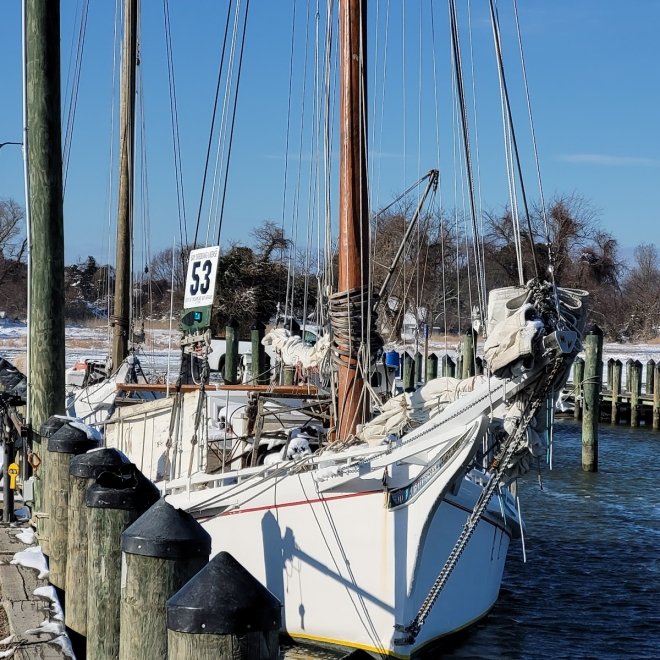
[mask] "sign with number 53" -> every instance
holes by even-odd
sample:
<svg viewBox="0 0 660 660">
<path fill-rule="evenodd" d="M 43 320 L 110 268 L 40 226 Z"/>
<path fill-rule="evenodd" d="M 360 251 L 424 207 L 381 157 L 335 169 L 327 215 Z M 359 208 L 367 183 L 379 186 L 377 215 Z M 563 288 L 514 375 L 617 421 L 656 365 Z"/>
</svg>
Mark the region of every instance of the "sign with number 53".
<svg viewBox="0 0 660 660">
<path fill-rule="evenodd" d="M 185 288 L 184 309 L 201 306 L 212 305 L 214 296 L 219 250 L 219 246 L 195 249 L 190 252 Z"/>
</svg>

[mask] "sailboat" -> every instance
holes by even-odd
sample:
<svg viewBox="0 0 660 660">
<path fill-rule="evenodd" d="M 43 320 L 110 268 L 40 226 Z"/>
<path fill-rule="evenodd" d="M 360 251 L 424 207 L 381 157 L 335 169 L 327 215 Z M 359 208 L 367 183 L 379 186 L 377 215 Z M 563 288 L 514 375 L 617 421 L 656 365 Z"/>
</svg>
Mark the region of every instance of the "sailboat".
<svg viewBox="0 0 660 660">
<path fill-rule="evenodd" d="M 337 408 L 329 443 L 317 451 L 283 452 L 277 462 L 209 474 L 198 425 L 174 447 L 160 435 L 148 465 L 177 463 L 181 471 L 159 470 L 168 502 L 193 514 L 212 537 L 212 552 L 228 551 L 275 595 L 283 605 L 283 632 L 297 641 L 366 651 L 377 657 L 412 658 L 444 636 L 463 629 L 486 615 L 497 599 L 510 541 L 521 534 L 522 521 L 510 485 L 539 456 L 548 405 L 560 392 L 579 347 L 586 314 L 586 293 L 535 279 L 526 284 L 490 292 L 485 350 L 489 375 L 462 385 L 446 377 L 430 382 L 414 394 L 405 394 L 371 421 L 365 418 L 364 375 L 361 371 L 374 298 L 369 290 L 369 267 L 360 255 L 369 253 L 369 231 L 366 199 L 365 0 L 340 0 L 340 210 L 338 291 L 331 296 L 332 354 L 338 369 Z M 122 419 L 108 429 L 107 443 L 116 443 L 140 465 L 151 442 L 150 412 L 143 409 L 144 427 L 121 440 Z M 179 414 L 179 419 L 192 417 L 193 409 Z"/>
</svg>

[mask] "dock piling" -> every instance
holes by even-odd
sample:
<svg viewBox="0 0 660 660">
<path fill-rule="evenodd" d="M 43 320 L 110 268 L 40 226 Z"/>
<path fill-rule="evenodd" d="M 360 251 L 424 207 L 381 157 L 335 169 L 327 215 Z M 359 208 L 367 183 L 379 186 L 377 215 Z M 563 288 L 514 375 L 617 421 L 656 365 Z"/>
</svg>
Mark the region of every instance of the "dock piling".
<svg viewBox="0 0 660 660">
<path fill-rule="evenodd" d="M 622 386 L 622 372 L 623 366 L 621 360 L 615 360 L 613 365 L 611 387 L 611 423 L 615 425 L 619 423 L 620 417 L 620 401 Z"/>
<path fill-rule="evenodd" d="M 584 398 L 582 426 L 582 470 L 588 472 L 596 472 L 598 468 L 598 432 L 600 401 L 600 395 L 602 380 L 602 354 L 603 334 L 601 329 L 594 323 L 588 329 L 584 341 L 585 359 L 583 364 L 584 370 L 584 378 L 582 390 Z"/>
<path fill-rule="evenodd" d="M 583 386 L 585 367 L 585 360 L 578 357 L 574 360 L 573 371 L 574 395 L 574 402 L 575 406 L 574 411 L 574 418 L 578 420 L 582 419 L 583 397 Z"/>
</svg>

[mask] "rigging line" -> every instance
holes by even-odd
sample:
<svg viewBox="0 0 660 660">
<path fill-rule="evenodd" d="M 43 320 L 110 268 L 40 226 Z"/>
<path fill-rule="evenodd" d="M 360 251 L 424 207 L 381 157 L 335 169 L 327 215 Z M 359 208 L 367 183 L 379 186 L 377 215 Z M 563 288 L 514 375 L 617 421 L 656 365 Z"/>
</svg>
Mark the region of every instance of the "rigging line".
<svg viewBox="0 0 660 660">
<path fill-rule="evenodd" d="M 306 109 L 309 36 L 309 14 L 310 6 L 307 2 L 307 10 L 305 18 L 305 33 L 303 50 L 304 54 L 302 76 L 302 84 L 300 106 L 299 145 L 297 174 L 292 216 L 292 235 L 293 245 L 297 247 L 300 207 L 300 201 L 302 186 L 303 155 Z M 287 300 L 291 302 L 290 315 L 290 330 L 293 330 L 295 280 L 296 274 L 295 249 L 289 252 L 287 271 Z M 285 316 L 288 312 L 287 305 L 285 307 Z"/>
<path fill-rule="evenodd" d="M 470 144 L 467 121 L 467 113 L 463 82 L 462 65 L 455 1 L 450 0 L 450 11 L 451 43 L 454 54 L 454 64 L 456 71 L 457 89 L 465 155 L 465 164 L 467 171 L 467 182 L 473 234 L 474 239 L 473 246 L 475 254 L 475 267 L 478 267 L 478 259 L 476 247 L 478 240 L 476 205 L 474 194 L 474 181 L 470 148 Z M 480 320 L 483 327 L 483 310 L 479 309 L 479 316 Z M 477 278 L 478 292 L 481 288 L 480 282 Z M 482 299 L 480 292 L 478 298 Z"/>
<path fill-rule="evenodd" d="M 218 228 L 217 241 L 219 245 L 224 212 L 228 179 L 228 171 L 230 162 L 233 143 L 235 121 L 238 104 L 239 93 L 245 42 L 246 38 L 248 17 L 250 0 L 246 0 L 241 47 L 240 51 L 234 99 L 234 105 L 232 114 L 228 149 L 224 177 L 224 183 Z"/>
<path fill-rule="evenodd" d="M 516 136 L 514 127 L 509 95 L 505 76 L 501 43 L 499 20 L 494 0 L 489 0 L 489 5 L 497 58 L 503 87 L 509 124 L 511 133 L 513 146 L 519 181 L 527 222 L 533 262 L 536 276 L 538 279 L 539 273 L 531 222 L 525 187 L 523 179 L 520 159 Z"/>
<path fill-rule="evenodd" d="M 477 269 L 477 276 L 481 278 L 481 291 L 484 297 L 480 300 L 480 304 L 484 310 L 487 309 L 486 290 L 487 292 L 486 279 L 486 267 L 485 258 L 483 201 L 481 183 L 479 125 L 477 107 L 476 81 L 474 47 L 473 43 L 472 12 L 471 0 L 468 0 L 467 7 L 470 62 L 472 89 L 472 110 L 474 118 L 475 149 L 476 161 L 476 175 L 478 206 L 478 213 L 480 228 L 478 243 L 480 260 Z M 485 325 L 483 329 L 485 332 Z"/>
<path fill-rule="evenodd" d="M 68 106 L 67 118 L 63 154 L 63 194 L 65 192 L 73 133 L 82 67 L 82 63 L 84 52 L 88 12 L 89 0 L 84 0 L 81 14 L 77 49 L 73 80 Z"/>
<path fill-rule="evenodd" d="M 240 16 L 242 9 L 242 1 L 236 3 L 233 20 L 230 49 L 224 87 L 224 92 L 216 152 L 214 165 L 213 184 L 209 206 L 209 216 L 204 244 L 209 245 L 211 225 L 215 231 L 216 225 L 219 221 L 220 189 L 222 178 L 222 170 L 225 157 L 225 152 L 228 139 L 227 134 L 228 130 L 227 124 L 233 89 L 236 52 L 236 46 L 238 37 Z"/>
<path fill-rule="evenodd" d="M 293 84 L 293 70 L 295 47 L 297 2 L 294 0 L 292 11 L 292 29 L 289 72 L 286 131 L 285 136 L 285 155 L 284 170 L 283 193 L 281 228 L 281 233 L 284 237 L 285 222 L 287 207 L 288 180 L 289 158 L 289 148 L 291 136 L 291 127 Z M 287 267 L 287 273 L 285 297 L 284 312 L 285 319 L 288 308 L 289 284 L 289 273 Z M 278 296 L 281 300 L 281 278 Z"/>
<path fill-rule="evenodd" d="M 197 243 L 203 205 L 203 202 L 207 179 L 215 124 L 218 104 L 219 94 L 221 84 L 230 20 L 232 9 L 233 0 L 229 0 L 227 8 L 227 12 L 224 35 L 217 80 L 209 135 L 202 179 L 202 183 L 193 243 L 193 249 L 197 248 Z"/>
<path fill-rule="evenodd" d="M 550 236 L 546 205 L 540 168 L 540 163 L 530 97 L 523 46 L 518 13 L 517 0 L 513 0 L 513 4 L 516 28 L 517 33 L 523 80 L 525 92 L 532 143 L 541 204 L 541 213 L 544 225 L 546 242 L 548 246 L 549 270 L 553 284 L 555 283 L 554 274 L 554 256 L 552 250 L 549 249 L 550 243 Z"/>
<path fill-rule="evenodd" d="M 163 0 L 163 6 L 165 29 L 165 38 L 169 89 L 170 95 L 170 115 L 174 161 L 180 238 L 182 245 L 188 245 L 187 225 L 181 155 L 178 116 L 178 109 L 174 71 L 170 16 L 169 9 L 169 0 Z"/>
</svg>

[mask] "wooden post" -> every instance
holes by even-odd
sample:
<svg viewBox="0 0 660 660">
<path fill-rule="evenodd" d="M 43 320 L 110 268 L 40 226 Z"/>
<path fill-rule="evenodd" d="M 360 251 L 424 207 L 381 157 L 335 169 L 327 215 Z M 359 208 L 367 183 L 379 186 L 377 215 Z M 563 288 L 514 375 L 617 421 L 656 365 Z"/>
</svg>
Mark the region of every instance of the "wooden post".
<svg viewBox="0 0 660 660">
<path fill-rule="evenodd" d="M 27 148 L 29 167 L 28 175 L 30 225 L 30 249 L 29 344 L 28 406 L 31 428 L 38 429 L 54 414 L 63 414 L 65 407 L 64 254 L 60 77 L 60 3 L 47 0 L 35 0 L 26 4 L 26 76 L 28 140 Z M 34 481 L 36 519 L 43 511 L 44 490 L 47 486 L 46 449 L 37 443 L 33 450 L 42 461 L 39 478 Z"/>
<path fill-rule="evenodd" d="M 168 660 L 216 660 L 220 659 L 243 660 L 276 660 L 279 656 L 279 630 L 281 626 L 281 603 L 227 552 L 220 552 L 192 579 L 167 601 Z"/>
<path fill-rule="evenodd" d="M 447 377 L 455 377 L 456 371 L 456 365 L 453 359 L 447 354 L 444 354 L 441 360 L 442 370 L 442 376 Z"/>
<path fill-rule="evenodd" d="M 403 381 L 404 391 L 411 392 L 415 390 L 415 378 L 414 359 L 407 353 L 405 353 L 403 359 Z"/>
<path fill-rule="evenodd" d="M 634 360 L 630 366 L 630 383 L 629 387 L 630 401 L 630 423 L 631 427 L 638 427 L 640 420 L 640 401 L 642 381 L 642 365 L 640 361 Z"/>
<path fill-rule="evenodd" d="M 118 658 L 120 638 L 120 596 L 122 571 L 121 536 L 125 529 L 159 499 L 159 489 L 135 468 L 131 475 L 117 475 L 110 472 L 101 473 L 86 493 L 86 502 L 88 514 L 88 558 L 87 605 L 88 609 L 87 632 L 87 657 L 99 660 L 112 660 Z M 161 656 L 134 656 L 139 657 L 165 657 Z"/>
<path fill-rule="evenodd" d="M 647 395 L 652 395 L 655 391 L 655 371 L 656 363 L 654 359 L 649 359 L 646 365 L 646 374 L 645 391 Z"/>
<path fill-rule="evenodd" d="M 598 471 L 598 433 L 600 402 L 600 394 L 602 382 L 602 352 L 603 334 L 600 328 L 594 323 L 589 328 L 585 337 L 584 346 L 585 353 L 584 370 L 584 383 L 582 388 L 584 395 L 584 404 L 582 426 L 582 471 L 593 472 Z"/>
<path fill-rule="evenodd" d="M 294 381 L 295 371 L 295 367 L 287 365 L 283 365 L 283 385 L 293 385 Z"/>
<path fill-rule="evenodd" d="M 653 399 L 653 430 L 660 430 L 660 361 L 655 365 L 654 374 L 654 383 L 655 383 Z"/>
<path fill-rule="evenodd" d="M 226 384 L 237 384 L 238 362 L 238 330 L 237 325 L 232 318 L 226 327 L 225 342 L 225 358 L 224 373 L 223 377 Z"/>
<path fill-rule="evenodd" d="M 122 578 L 120 622 L 120 660 L 134 660 L 138 658 L 167 658 L 166 601 L 187 583 L 208 561 L 211 549 L 211 537 L 191 515 L 181 509 L 175 509 L 164 500 L 160 500 L 123 533 L 121 545 L 124 563 Z"/>
<path fill-rule="evenodd" d="M 475 359 L 476 341 L 475 334 L 472 328 L 470 328 L 463 337 L 462 350 L 462 363 L 461 378 L 465 379 L 475 375 Z"/>
<path fill-rule="evenodd" d="M 268 378 L 265 368 L 265 350 L 263 344 L 261 343 L 264 336 L 265 328 L 264 323 L 258 322 L 252 326 L 251 331 L 252 352 L 251 359 L 252 371 L 251 376 L 252 382 L 256 384 L 267 384 Z"/>
<path fill-rule="evenodd" d="M 38 433 L 33 433 L 32 439 L 33 443 L 32 449 L 37 459 L 41 461 L 33 471 L 35 483 L 34 502 L 35 518 L 37 522 L 37 528 L 39 543 L 45 556 L 48 557 L 50 553 L 50 546 L 48 520 L 48 514 L 46 510 L 46 485 L 48 480 L 46 470 L 48 462 L 47 440 L 66 423 L 66 417 L 55 415 L 49 418 L 42 424 Z M 40 482 L 37 490 L 37 482 Z"/>
<path fill-rule="evenodd" d="M 482 358 L 480 357 L 476 357 L 475 360 L 475 375 L 483 375 L 484 371 L 484 362 Z"/>
<path fill-rule="evenodd" d="M 417 351 L 414 356 L 414 364 L 415 370 L 414 379 L 416 384 L 421 383 L 423 378 L 423 357 L 421 353 Z"/>
<path fill-rule="evenodd" d="M 71 460 L 75 455 L 84 453 L 98 446 L 99 440 L 88 438 L 86 431 L 66 423 L 48 439 L 49 480 L 46 495 L 46 511 L 49 517 L 49 582 L 58 589 L 64 589 L 66 582 L 68 531 L 69 474 Z"/>
<path fill-rule="evenodd" d="M 626 379 L 625 388 L 628 393 L 632 392 L 631 387 L 631 381 L 632 377 L 631 372 L 634 361 L 631 357 L 626 360 Z"/>
<path fill-rule="evenodd" d="M 86 490 L 103 471 L 119 475 L 132 471 L 134 467 L 119 450 L 111 448 L 103 448 L 98 450 L 75 456 L 71 459 L 69 471 L 68 526 L 67 558 L 66 569 L 65 591 L 67 595 L 66 603 L 65 620 L 67 628 L 83 636 L 87 635 L 87 597 L 88 513 L 85 502 Z"/>
<path fill-rule="evenodd" d="M 577 357 L 574 362 L 573 369 L 574 399 L 575 404 L 574 413 L 574 418 L 579 421 L 582 417 L 583 387 L 585 364 L 584 359 Z"/>
<path fill-rule="evenodd" d="M 613 371 L 615 362 L 615 358 L 610 358 L 607 363 L 607 388 L 611 391 L 613 388 Z"/>
<path fill-rule="evenodd" d="M 426 363 L 426 376 L 425 380 L 427 383 L 431 380 L 437 378 L 438 374 L 438 357 L 433 353 L 428 356 Z"/>
<path fill-rule="evenodd" d="M 621 360 L 615 360 L 613 367 L 612 377 L 611 398 L 612 396 L 611 407 L 611 424 L 618 424 L 620 419 L 620 400 L 622 385 L 622 370 L 623 366 Z"/>
</svg>

